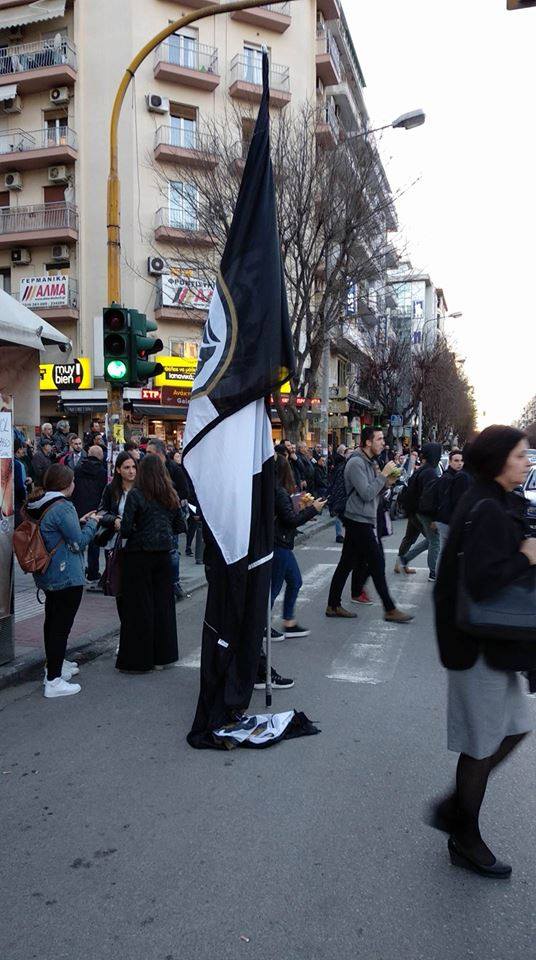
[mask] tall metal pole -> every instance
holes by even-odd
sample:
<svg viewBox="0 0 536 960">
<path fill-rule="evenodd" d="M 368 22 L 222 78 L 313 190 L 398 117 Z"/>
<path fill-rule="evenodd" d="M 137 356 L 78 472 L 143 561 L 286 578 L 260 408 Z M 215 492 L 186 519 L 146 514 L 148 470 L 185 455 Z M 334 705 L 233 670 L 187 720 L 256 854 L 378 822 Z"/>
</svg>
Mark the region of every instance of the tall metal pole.
<svg viewBox="0 0 536 960">
<path fill-rule="evenodd" d="M 320 442 L 324 453 L 327 455 L 329 435 L 329 397 L 330 363 L 330 344 L 329 331 L 326 329 L 327 325 L 324 319 L 324 327 L 322 357 L 322 373 L 321 396 L 321 421 Z"/>
<path fill-rule="evenodd" d="M 418 406 L 418 442 L 419 450 L 422 446 L 422 430 L 423 408 L 422 399 Z"/>
</svg>

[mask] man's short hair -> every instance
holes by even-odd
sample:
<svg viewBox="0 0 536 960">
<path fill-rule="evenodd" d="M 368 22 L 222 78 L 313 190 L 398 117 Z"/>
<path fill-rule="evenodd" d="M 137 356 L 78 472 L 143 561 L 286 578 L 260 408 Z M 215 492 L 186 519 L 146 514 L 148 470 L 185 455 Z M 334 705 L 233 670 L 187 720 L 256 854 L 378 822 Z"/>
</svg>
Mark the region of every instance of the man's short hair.
<svg viewBox="0 0 536 960">
<path fill-rule="evenodd" d="M 275 445 L 274 450 L 276 454 L 283 456 L 287 459 L 289 453 L 288 449 L 285 445 L 285 443 L 279 443 Z"/>
<path fill-rule="evenodd" d="M 345 452 L 346 452 L 347 448 L 346 444 L 342 443 L 340 443 L 336 450 L 337 454 L 344 456 Z"/>
<path fill-rule="evenodd" d="M 103 450 L 102 446 L 96 445 L 97 444 L 90 446 L 88 452 L 88 456 L 96 458 L 102 461 L 103 457 Z"/>
<path fill-rule="evenodd" d="M 373 440 L 375 434 L 379 432 L 383 433 L 382 427 L 366 426 L 362 429 L 361 438 L 361 443 L 362 447 L 365 447 L 366 443 Z"/>
<path fill-rule="evenodd" d="M 139 446 L 137 442 L 133 440 L 129 441 L 124 444 L 124 450 L 128 452 L 129 451 L 135 450 L 139 449 Z"/>
<path fill-rule="evenodd" d="M 47 445 L 52 447 L 53 443 L 51 439 L 46 437 L 44 437 L 41 441 L 40 446 L 42 447 L 47 446 Z"/>
<path fill-rule="evenodd" d="M 152 447 L 155 451 L 157 453 L 165 457 L 167 452 L 165 443 L 159 438 L 150 438 L 147 443 L 147 447 Z"/>
<path fill-rule="evenodd" d="M 46 422 L 42 424 L 41 430 L 43 430 L 46 428 L 48 428 L 52 429 L 52 424 L 48 422 Z"/>
<path fill-rule="evenodd" d="M 463 454 L 461 450 L 457 448 L 453 449 L 449 452 L 449 461 L 450 461 L 454 458 L 452 457 L 459 455 L 459 456 L 463 456 Z"/>
</svg>

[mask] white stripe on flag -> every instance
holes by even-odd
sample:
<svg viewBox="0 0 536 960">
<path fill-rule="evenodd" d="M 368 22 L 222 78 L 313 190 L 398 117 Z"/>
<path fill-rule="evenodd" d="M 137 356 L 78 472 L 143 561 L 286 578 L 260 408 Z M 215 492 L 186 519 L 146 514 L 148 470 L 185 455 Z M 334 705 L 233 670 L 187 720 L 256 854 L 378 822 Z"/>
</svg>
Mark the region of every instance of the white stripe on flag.
<svg viewBox="0 0 536 960">
<path fill-rule="evenodd" d="M 268 555 L 256 561 L 248 566 L 248 570 L 251 570 L 264 564 L 265 563 L 270 561 L 273 557 L 273 552 Z"/>
</svg>

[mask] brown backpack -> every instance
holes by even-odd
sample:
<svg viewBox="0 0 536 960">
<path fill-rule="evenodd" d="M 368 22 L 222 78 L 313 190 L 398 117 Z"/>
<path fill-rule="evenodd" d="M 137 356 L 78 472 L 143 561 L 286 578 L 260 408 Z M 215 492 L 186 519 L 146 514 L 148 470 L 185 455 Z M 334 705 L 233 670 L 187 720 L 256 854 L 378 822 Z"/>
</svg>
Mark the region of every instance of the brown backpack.
<svg viewBox="0 0 536 960">
<path fill-rule="evenodd" d="M 64 539 L 61 538 L 53 549 L 49 551 L 46 546 L 41 533 L 40 524 L 47 511 L 59 500 L 53 500 L 43 511 L 39 519 L 33 520 L 26 510 L 22 511 L 24 518 L 13 534 L 13 548 L 20 566 L 24 573 L 41 574 L 45 573 L 49 566 L 53 556 Z"/>
</svg>

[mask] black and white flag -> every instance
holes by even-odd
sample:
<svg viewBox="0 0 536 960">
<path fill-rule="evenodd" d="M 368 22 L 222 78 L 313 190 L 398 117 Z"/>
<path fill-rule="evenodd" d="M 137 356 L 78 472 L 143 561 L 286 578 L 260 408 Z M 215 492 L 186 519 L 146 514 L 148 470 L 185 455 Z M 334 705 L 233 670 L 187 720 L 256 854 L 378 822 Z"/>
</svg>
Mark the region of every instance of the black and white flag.
<svg viewBox="0 0 536 960">
<path fill-rule="evenodd" d="M 263 53 L 263 93 L 234 214 L 204 332 L 185 430 L 183 464 L 192 481 L 205 523 L 208 591 L 202 643 L 200 695 L 189 743 L 197 747 L 210 745 L 212 732 L 248 706 L 253 689 L 267 615 L 273 548 L 274 498 L 274 455 L 268 404 L 270 396 L 292 374 L 294 361 L 279 241 L 269 135 L 268 55 Z"/>
</svg>

